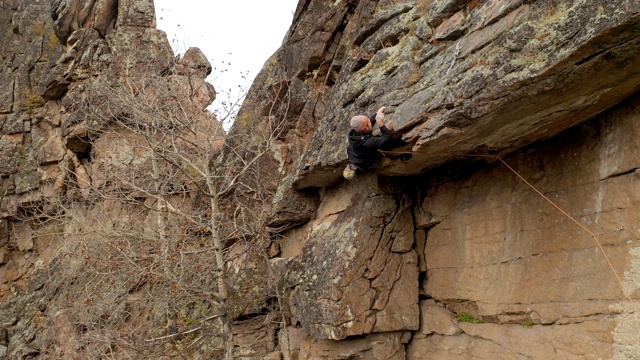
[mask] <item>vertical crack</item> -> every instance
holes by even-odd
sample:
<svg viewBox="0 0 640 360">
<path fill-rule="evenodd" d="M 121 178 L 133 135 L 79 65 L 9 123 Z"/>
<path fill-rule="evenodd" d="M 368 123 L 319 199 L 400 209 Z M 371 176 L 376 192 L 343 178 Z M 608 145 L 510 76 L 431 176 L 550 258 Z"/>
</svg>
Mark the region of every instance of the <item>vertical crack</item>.
<svg viewBox="0 0 640 360">
<path fill-rule="evenodd" d="M 9 107 L 9 113 L 13 113 L 14 109 L 15 97 L 16 87 L 16 83 L 15 78 L 12 82 L 11 97 Z"/>
</svg>

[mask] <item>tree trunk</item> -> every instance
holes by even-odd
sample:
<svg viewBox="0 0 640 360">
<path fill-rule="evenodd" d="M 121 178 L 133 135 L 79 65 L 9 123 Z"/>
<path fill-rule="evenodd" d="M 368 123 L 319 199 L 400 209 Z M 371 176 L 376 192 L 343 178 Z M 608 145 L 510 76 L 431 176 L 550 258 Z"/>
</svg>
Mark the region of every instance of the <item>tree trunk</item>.
<svg viewBox="0 0 640 360">
<path fill-rule="evenodd" d="M 210 172 L 207 168 L 207 183 L 208 189 L 211 195 L 210 199 L 211 217 L 210 224 L 216 262 L 216 275 L 220 305 L 222 309 L 223 313 L 221 318 L 223 323 L 223 333 L 225 340 L 225 360 L 233 360 L 233 336 L 231 328 L 231 321 L 227 307 L 228 296 L 229 292 L 225 277 L 224 244 L 220 232 L 220 224 L 219 195 L 216 191 L 214 180 Z"/>
<path fill-rule="evenodd" d="M 162 183 L 159 179 L 161 178 L 159 165 L 157 160 L 154 156 L 152 159 L 152 167 L 154 178 L 154 186 L 157 194 L 156 203 L 156 222 L 157 230 L 161 251 L 161 259 L 163 266 L 164 281 L 169 282 L 172 277 L 169 258 L 170 252 L 170 241 L 167 237 L 165 217 L 165 212 L 166 208 L 165 203 L 166 200 L 163 191 Z M 172 305 L 170 289 L 170 285 L 167 290 L 165 301 L 166 311 L 166 334 L 174 334 L 177 330 L 175 307 Z"/>
</svg>

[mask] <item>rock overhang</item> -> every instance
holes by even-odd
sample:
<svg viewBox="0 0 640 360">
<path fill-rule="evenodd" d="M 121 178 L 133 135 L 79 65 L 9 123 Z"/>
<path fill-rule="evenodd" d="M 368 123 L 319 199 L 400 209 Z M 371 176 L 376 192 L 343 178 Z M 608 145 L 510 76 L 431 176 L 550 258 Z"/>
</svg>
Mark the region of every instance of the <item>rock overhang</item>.
<svg viewBox="0 0 640 360">
<path fill-rule="evenodd" d="M 408 2 L 396 6 L 398 11 L 376 7 L 373 14 L 392 14 L 386 17 L 373 15 L 371 19 L 385 18 L 374 26 L 362 25 L 363 31 L 341 36 L 338 47 L 341 54 L 339 73 L 325 104 L 326 110 L 297 170 L 293 186 L 297 189 L 331 186 L 340 180 L 342 168 L 347 160 L 344 151 L 347 120 L 353 113 L 374 111 L 379 106 L 387 106 L 390 111 L 389 118 L 408 144 L 400 150 L 414 153 L 410 161 L 379 170 L 380 175 L 405 176 L 418 174 L 435 167 L 474 154 L 504 155 L 534 142 L 549 138 L 594 116 L 640 90 L 640 5 L 622 1 L 571 2 L 559 1 L 541 3 L 488 1 L 474 8 L 445 1 L 435 2 L 431 7 L 420 5 L 407 7 Z M 442 9 L 454 9 L 461 21 L 449 22 Z M 445 19 L 435 27 L 433 19 L 442 15 Z M 354 14 L 348 21 L 365 21 Z"/>
</svg>

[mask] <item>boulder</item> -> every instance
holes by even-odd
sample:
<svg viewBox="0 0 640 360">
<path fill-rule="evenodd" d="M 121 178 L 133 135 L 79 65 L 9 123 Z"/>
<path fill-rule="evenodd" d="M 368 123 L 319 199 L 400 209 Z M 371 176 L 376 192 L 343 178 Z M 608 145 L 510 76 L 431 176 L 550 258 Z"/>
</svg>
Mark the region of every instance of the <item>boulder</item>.
<svg viewBox="0 0 640 360">
<path fill-rule="evenodd" d="M 314 221 L 299 257 L 299 269 L 295 274 L 297 286 L 291 295 L 290 306 L 294 317 L 313 337 L 337 340 L 350 336 L 367 334 L 373 332 L 387 332 L 417 329 L 419 324 L 417 254 L 412 250 L 413 240 L 412 221 L 405 211 L 409 203 L 391 196 L 375 192 L 365 197 L 342 198 L 343 202 L 326 202 L 318 209 L 319 219 Z M 368 176 L 354 182 L 331 190 L 325 197 L 335 199 L 352 191 L 354 186 L 367 184 L 375 189 L 374 177 Z"/>
</svg>

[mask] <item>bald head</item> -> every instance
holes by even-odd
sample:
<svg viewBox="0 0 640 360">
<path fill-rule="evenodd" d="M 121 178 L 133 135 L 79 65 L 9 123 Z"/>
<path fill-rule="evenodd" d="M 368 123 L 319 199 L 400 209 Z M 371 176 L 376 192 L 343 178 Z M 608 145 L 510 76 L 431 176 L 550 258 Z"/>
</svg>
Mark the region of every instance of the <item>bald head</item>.
<svg viewBox="0 0 640 360">
<path fill-rule="evenodd" d="M 371 122 L 369 118 L 363 115 L 357 115 L 353 117 L 352 117 L 350 121 L 350 127 L 357 132 L 361 133 L 366 132 L 368 132 L 371 128 Z"/>
</svg>

